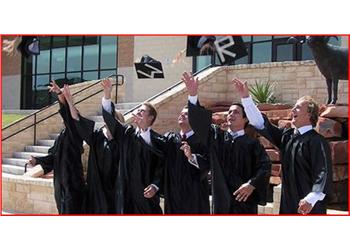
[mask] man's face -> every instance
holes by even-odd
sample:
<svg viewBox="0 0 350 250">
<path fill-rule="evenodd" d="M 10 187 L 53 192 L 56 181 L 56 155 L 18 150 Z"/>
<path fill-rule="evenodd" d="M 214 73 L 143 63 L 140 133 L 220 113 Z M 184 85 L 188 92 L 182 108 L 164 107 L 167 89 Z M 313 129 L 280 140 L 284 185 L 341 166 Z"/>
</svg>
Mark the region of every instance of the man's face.
<svg viewBox="0 0 350 250">
<path fill-rule="evenodd" d="M 246 122 L 246 118 L 243 118 L 243 111 L 241 107 L 236 105 L 232 105 L 229 110 L 228 113 L 227 118 L 227 122 L 231 129 L 233 128 L 238 129 L 243 129 Z"/>
<path fill-rule="evenodd" d="M 139 118 L 139 123 L 138 121 L 137 125 L 142 128 L 146 128 L 150 126 L 153 120 L 153 116 L 151 115 L 150 114 L 149 108 L 145 105 L 143 105 L 138 109 L 137 110 L 136 114 Z"/>
<path fill-rule="evenodd" d="M 185 108 L 180 112 L 180 114 L 178 118 L 178 123 L 180 126 L 183 125 L 189 125 L 188 118 L 188 110 L 189 109 Z"/>
<path fill-rule="evenodd" d="M 306 101 L 298 101 L 295 105 L 292 110 L 292 123 L 294 126 L 298 128 L 307 125 L 311 125 L 310 118 L 310 114 L 311 113 L 307 112 L 308 108 L 308 102 Z"/>
</svg>

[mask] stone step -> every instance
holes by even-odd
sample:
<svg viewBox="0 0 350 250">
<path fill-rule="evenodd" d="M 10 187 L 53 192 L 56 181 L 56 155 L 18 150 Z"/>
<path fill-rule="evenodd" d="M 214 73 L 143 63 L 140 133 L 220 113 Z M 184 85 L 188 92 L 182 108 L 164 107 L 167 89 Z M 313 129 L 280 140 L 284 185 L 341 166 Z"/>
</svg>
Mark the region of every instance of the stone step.
<svg viewBox="0 0 350 250">
<path fill-rule="evenodd" d="M 23 166 L 19 166 L 6 164 L 2 164 L 2 172 L 5 173 L 17 175 L 23 175 L 24 173 L 24 168 Z"/>
<path fill-rule="evenodd" d="M 274 214 L 273 209 L 274 206 L 273 203 L 268 203 L 264 206 L 258 205 L 258 214 Z"/>
<path fill-rule="evenodd" d="M 46 153 L 30 152 L 17 152 L 13 153 L 13 155 L 14 158 L 28 159 L 31 157 L 29 156 L 40 157 L 48 155 Z"/>
<path fill-rule="evenodd" d="M 10 158 L 3 158 L 2 163 L 5 164 L 11 165 L 22 166 L 22 167 L 27 163 L 28 159 L 11 158 Z"/>
<path fill-rule="evenodd" d="M 96 122 L 104 122 L 104 120 L 102 116 L 100 115 L 96 116 L 92 116 L 86 117 L 89 119 Z"/>
<path fill-rule="evenodd" d="M 48 151 L 50 148 L 50 146 L 25 146 L 25 151 L 30 152 L 44 153 L 48 153 Z"/>
<path fill-rule="evenodd" d="M 55 134 L 49 134 L 49 139 L 55 140 L 59 135 L 59 133 Z"/>
<path fill-rule="evenodd" d="M 127 110 L 131 109 L 141 103 L 137 102 L 131 102 L 129 103 L 117 103 L 115 106 L 115 108 L 119 110 L 123 109 L 127 109 Z"/>
<path fill-rule="evenodd" d="M 54 140 L 51 140 L 47 139 L 45 140 L 38 140 L 38 145 L 41 146 L 48 146 L 50 147 L 54 145 Z"/>
</svg>

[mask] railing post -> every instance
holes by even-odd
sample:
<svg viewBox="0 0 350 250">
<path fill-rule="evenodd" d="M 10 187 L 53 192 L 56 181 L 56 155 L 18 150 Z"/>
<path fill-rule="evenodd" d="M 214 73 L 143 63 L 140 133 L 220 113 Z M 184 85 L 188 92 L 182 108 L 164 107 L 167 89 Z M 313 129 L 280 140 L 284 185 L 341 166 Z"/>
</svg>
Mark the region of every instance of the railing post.
<svg viewBox="0 0 350 250">
<path fill-rule="evenodd" d="M 34 142 L 33 140 L 33 145 L 36 145 L 36 112 L 34 115 L 34 134 L 33 138 Z"/>
</svg>

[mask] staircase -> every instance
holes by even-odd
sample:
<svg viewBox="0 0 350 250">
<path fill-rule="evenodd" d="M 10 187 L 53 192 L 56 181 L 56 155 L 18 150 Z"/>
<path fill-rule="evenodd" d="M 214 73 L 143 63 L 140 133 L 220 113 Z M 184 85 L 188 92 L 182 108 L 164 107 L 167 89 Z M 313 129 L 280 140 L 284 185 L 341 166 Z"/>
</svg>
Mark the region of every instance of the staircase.
<svg viewBox="0 0 350 250">
<path fill-rule="evenodd" d="M 55 134 L 50 134 L 48 138 L 37 141 L 37 145 L 31 145 L 25 146 L 24 151 L 20 152 L 14 152 L 12 158 L 2 158 L 2 173 L 14 175 L 24 175 L 24 167 L 30 156 L 47 156 L 49 148 L 53 146 L 55 140 L 59 134 L 57 133 Z M 122 113 L 124 113 L 140 103 L 120 103 L 116 105 L 116 109 Z M 86 117 L 89 119 L 95 121 L 95 129 L 101 128 L 104 124 L 102 114 L 98 114 L 100 115 Z"/>
</svg>

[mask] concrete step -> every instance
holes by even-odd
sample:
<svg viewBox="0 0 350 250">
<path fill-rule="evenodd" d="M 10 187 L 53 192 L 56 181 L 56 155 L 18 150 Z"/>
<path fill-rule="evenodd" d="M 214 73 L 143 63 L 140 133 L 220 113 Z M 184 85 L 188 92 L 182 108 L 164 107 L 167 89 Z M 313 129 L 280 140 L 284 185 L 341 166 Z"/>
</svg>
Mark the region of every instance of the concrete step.
<svg viewBox="0 0 350 250">
<path fill-rule="evenodd" d="M 38 140 L 38 145 L 41 146 L 48 146 L 50 147 L 54 145 L 54 140 L 51 140 L 47 139 L 45 140 Z"/>
<path fill-rule="evenodd" d="M 25 146 L 25 151 L 30 152 L 44 153 L 48 153 L 48 151 L 50 148 L 50 146 Z"/>
<path fill-rule="evenodd" d="M 274 204 L 272 203 L 268 203 L 264 206 L 258 205 L 258 214 L 274 214 L 273 207 L 274 209 Z"/>
<path fill-rule="evenodd" d="M 11 165 L 22 166 L 22 167 L 27 163 L 28 159 L 11 158 L 10 158 L 3 158 L 2 163 L 3 164 Z"/>
<path fill-rule="evenodd" d="M 28 159 L 31 157 L 29 156 L 40 157 L 45 156 L 48 154 L 46 153 L 30 152 L 17 152 L 13 153 L 13 155 L 14 158 Z"/>
<path fill-rule="evenodd" d="M 127 109 L 127 110 L 131 109 L 141 103 L 139 102 L 130 102 L 126 103 L 117 103 L 115 106 L 115 108 L 119 110 L 123 109 Z"/>
<path fill-rule="evenodd" d="M 102 116 L 88 116 L 90 117 L 86 117 L 89 119 L 96 122 L 104 122 L 104 120 Z"/>
<path fill-rule="evenodd" d="M 19 166 L 6 164 L 2 164 L 2 172 L 5 173 L 16 175 L 23 175 L 24 173 L 24 168 L 23 166 Z"/>
<path fill-rule="evenodd" d="M 49 134 L 49 139 L 55 140 L 59 135 L 59 133 L 55 134 Z"/>
</svg>

